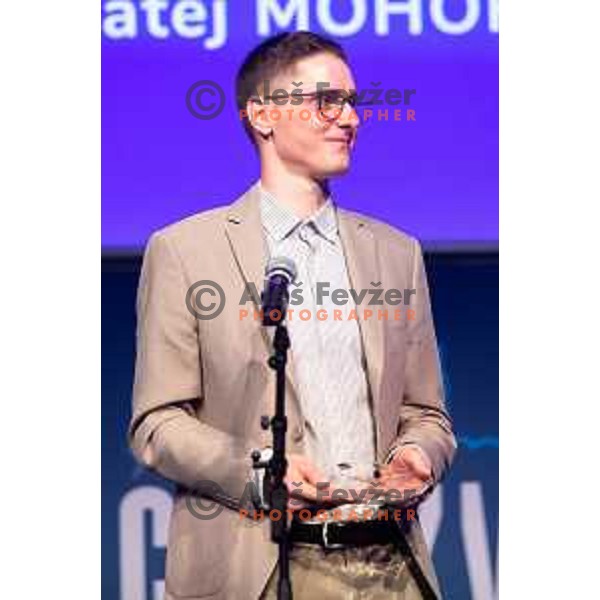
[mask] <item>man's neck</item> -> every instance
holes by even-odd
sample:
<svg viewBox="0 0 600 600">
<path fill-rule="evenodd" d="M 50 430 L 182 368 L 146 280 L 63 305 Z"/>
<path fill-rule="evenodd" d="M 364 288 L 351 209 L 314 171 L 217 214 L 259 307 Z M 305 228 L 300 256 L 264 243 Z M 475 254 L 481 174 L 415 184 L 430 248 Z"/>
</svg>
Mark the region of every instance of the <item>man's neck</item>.
<svg viewBox="0 0 600 600">
<path fill-rule="evenodd" d="M 327 181 L 320 182 L 304 177 L 287 173 L 283 176 L 278 176 L 263 169 L 261 173 L 261 184 L 264 189 L 274 196 L 277 200 L 291 209 L 299 218 L 304 219 L 317 212 L 325 203 L 329 195 L 329 187 Z"/>
</svg>

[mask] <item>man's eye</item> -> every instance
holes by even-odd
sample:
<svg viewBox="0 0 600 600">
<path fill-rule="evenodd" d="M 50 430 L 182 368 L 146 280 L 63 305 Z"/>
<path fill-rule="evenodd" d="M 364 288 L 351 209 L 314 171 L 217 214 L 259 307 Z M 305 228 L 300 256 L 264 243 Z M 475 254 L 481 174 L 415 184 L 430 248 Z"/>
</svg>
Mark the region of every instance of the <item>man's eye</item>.
<svg viewBox="0 0 600 600">
<path fill-rule="evenodd" d="M 324 94 L 322 97 L 322 103 L 329 105 L 341 105 L 344 100 L 344 96 L 341 94 Z"/>
</svg>

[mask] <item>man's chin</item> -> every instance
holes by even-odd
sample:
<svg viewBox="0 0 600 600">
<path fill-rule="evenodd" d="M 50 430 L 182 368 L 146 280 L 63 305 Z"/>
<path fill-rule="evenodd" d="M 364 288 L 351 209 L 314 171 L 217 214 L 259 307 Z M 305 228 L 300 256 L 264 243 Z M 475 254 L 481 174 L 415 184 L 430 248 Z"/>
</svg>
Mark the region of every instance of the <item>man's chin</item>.
<svg viewBox="0 0 600 600">
<path fill-rule="evenodd" d="M 341 176 L 345 175 L 350 169 L 350 161 L 344 161 L 346 162 L 336 164 L 328 165 L 321 169 L 321 177 L 324 178 L 332 177 Z"/>
</svg>

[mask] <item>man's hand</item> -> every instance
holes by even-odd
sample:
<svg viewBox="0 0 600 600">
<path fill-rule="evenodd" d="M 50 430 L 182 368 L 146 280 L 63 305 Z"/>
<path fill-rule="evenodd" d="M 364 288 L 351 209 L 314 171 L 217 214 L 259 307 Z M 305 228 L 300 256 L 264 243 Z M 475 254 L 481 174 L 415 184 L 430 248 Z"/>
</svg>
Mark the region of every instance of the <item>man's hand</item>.
<svg viewBox="0 0 600 600">
<path fill-rule="evenodd" d="M 288 500 L 288 508 L 294 510 L 299 510 L 308 504 L 317 500 L 317 483 L 325 482 L 325 475 L 308 457 L 296 454 L 292 454 L 287 457 L 288 464 L 286 472 L 285 481 L 290 496 Z M 322 491 L 319 498 L 323 497 Z"/>
<path fill-rule="evenodd" d="M 411 471 L 415 476 L 424 481 L 429 480 L 432 476 L 432 467 L 431 462 L 424 452 L 418 447 L 413 445 L 402 446 L 398 449 L 389 465 L 393 471 L 401 473 L 407 471 Z"/>
<path fill-rule="evenodd" d="M 397 490 L 400 492 L 405 492 L 411 490 L 418 492 L 424 488 L 432 479 L 432 468 L 430 460 L 420 448 L 410 445 L 404 447 L 400 447 L 389 464 L 380 467 L 380 477 L 376 480 L 384 490 Z"/>
</svg>

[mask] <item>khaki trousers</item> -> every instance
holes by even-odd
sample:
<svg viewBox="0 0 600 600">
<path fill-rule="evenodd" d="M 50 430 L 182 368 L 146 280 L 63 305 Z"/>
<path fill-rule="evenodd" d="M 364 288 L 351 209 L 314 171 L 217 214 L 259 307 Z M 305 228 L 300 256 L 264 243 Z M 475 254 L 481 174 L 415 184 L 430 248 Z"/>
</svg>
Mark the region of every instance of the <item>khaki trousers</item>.
<svg viewBox="0 0 600 600">
<path fill-rule="evenodd" d="M 394 544 L 366 546 L 358 548 L 326 549 L 316 545 L 303 545 L 295 544 L 290 552 L 290 567 L 294 600 L 419 600 L 422 596 L 400 552 Z M 276 600 L 277 594 L 278 568 L 276 567 L 261 596 L 261 600 Z"/>
</svg>

